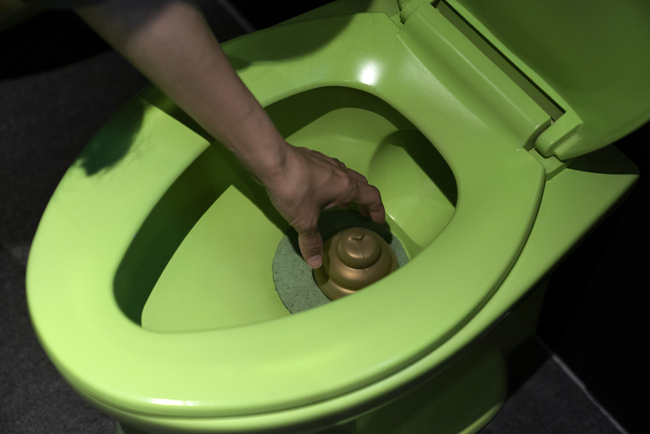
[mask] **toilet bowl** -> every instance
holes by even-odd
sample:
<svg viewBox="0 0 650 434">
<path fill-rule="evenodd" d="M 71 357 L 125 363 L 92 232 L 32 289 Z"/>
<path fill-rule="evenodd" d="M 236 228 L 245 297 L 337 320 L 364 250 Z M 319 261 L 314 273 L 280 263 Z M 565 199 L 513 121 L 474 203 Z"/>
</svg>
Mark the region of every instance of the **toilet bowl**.
<svg viewBox="0 0 650 434">
<path fill-rule="evenodd" d="M 480 8 L 472 2 L 335 2 L 293 21 L 231 41 L 224 48 L 240 75 L 290 143 L 333 155 L 364 175 L 381 190 L 390 230 L 401 242 L 411 262 L 352 296 L 291 316 L 274 291 L 271 269 L 273 254 L 288 226 L 237 161 L 153 86 L 140 92 L 98 132 L 60 183 L 43 216 L 30 253 L 27 278 L 28 304 L 36 333 L 51 361 L 80 395 L 117 419 L 124 432 L 448 432 L 475 432 L 495 414 L 505 397 L 504 355 L 533 332 L 543 291 L 536 290 L 551 269 L 631 188 L 638 175 L 635 166 L 613 147 L 601 148 L 649 119 L 647 69 L 630 75 L 637 93 L 622 93 L 629 105 L 610 124 L 591 126 L 596 115 L 559 93 L 480 23 Z M 513 56 L 505 67 L 492 57 L 496 52 Z M 520 81 L 523 74 L 538 79 L 533 89 Z"/>
</svg>

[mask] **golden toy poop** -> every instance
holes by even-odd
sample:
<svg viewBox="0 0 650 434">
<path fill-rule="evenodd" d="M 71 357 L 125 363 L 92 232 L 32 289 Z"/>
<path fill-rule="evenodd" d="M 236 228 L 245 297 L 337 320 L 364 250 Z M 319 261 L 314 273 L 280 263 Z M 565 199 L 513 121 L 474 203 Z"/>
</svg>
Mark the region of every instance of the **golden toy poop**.
<svg viewBox="0 0 650 434">
<path fill-rule="evenodd" d="M 314 271 L 314 275 L 320 289 L 329 299 L 334 300 L 353 293 L 379 280 L 398 268 L 397 258 L 390 246 L 376 233 L 368 229 L 360 227 L 354 227 L 345 230 L 325 241 L 323 263 L 322 267 Z"/>
</svg>

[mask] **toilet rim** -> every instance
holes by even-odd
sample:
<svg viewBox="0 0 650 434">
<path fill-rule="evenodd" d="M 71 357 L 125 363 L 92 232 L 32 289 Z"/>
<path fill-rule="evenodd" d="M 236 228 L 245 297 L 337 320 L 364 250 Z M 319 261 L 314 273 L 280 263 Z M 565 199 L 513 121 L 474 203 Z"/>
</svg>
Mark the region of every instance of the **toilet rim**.
<svg viewBox="0 0 650 434">
<path fill-rule="evenodd" d="M 402 369 L 435 349 L 467 322 L 488 299 L 514 263 L 531 229 L 540 200 L 544 180 L 542 167 L 523 149 L 517 149 L 501 131 L 494 131 L 467 112 L 448 114 L 449 105 L 427 99 L 421 91 L 434 83 L 423 66 L 413 63 L 409 73 L 421 74 L 424 80 L 416 84 L 403 81 L 404 68 L 393 68 L 395 57 L 409 54 L 395 37 L 398 29 L 378 14 L 354 16 L 336 42 L 365 45 L 367 56 L 350 57 L 349 68 L 333 68 L 321 76 L 313 73 L 314 66 L 341 55 L 340 46 L 331 52 L 326 49 L 281 64 L 255 63 L 238 72 L 264 106 L 313 87 L 346 86 L 370 91 L 402 113 L 434 143 L 457 177 L 458 195 L 457 211 L 445 230 L 400 273 L 386 277 L 370 290 L 306 313 L 259 324 L 216 331 L 169 334 L 149 332 L 126 319 L 113 298 L 112 278 L 130 237 L 148 211 L 175 178 L 208 146 L 206 141 L 177 122 L 170 122 L 166 133 L 186 139 L 186 148 L 164 143 L 160 148 L 139 149 L 140 156 L 100 177 L 87 177 L 74 165 L 61 182 L 44 215 L 33 244 L 27 275 L 28 301 L 34 327 L 48 355 L 72 385 L 86 395 L 127 412 L 174 417 L 222 417 L 250 415 L 301 407 L 359 390 Z M 227 47 L 229 54 L 244 52 L 249 45 L 264 46 L 293 31 L 287 24 L 237 41 Z M 358 80 L 360 68 L 371 63 L 380 68 L 389 59 L 380 81 L 370 84 Z M 481 147 L 453 146 L 457 138 L 482 141 Z M 152 121 L 168 116 L 150 105 L 145 116 Z M 105 203 L 107 197 L 120 198 L 121 207 Z M 152 169 L 146 153 L 155 154 L 158 166 Z M 327 324 L 328 334 L 313 333 Z M 413 106 L 426 107 L 429 111 L 413 110 Z M 381 53 L 371 49 L 381 43 Z M 400 285 L 400 295 L 391 289 Z M 133 211 L 124 217 L 122 209 Z M 447 124 L 444 131 L 435 128 Z"/>
</svg>

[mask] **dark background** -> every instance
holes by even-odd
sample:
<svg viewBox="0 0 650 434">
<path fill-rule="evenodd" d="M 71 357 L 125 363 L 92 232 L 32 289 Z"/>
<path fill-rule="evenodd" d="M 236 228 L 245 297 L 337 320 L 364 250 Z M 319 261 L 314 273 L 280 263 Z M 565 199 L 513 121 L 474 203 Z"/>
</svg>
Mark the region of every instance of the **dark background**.
<svg viewBox="0 0 650 434">
<path fill-rule="evenodd" d="M 552 275 L 537 334 L 542 341 L 568 365 L 598 402 L 630 433 L 647 432 L 646 415 L 650 405 L 648 394 L 649 315 L 648 254 L 648 204 L 650 163 L 649 150 L 650 124 L 615 143 L 639 168 L 642 175 L 635 189 L 621 207 L 590 235 Z M 56 122 L 64 126 L 78 121 L 84 125 L 76 134 L 61 141 L 66 149 L 47 148 L 53 133 L 36 137 L 22 149 L 0 147 L 5 155 L 0 158 L 0 222 L 3 226 L 0 232 L 2 244 L 13 245 L 32 236 L 41 213 L 58 180 L 71 160 L 95 131 L 125 99 L 147 82 L 132 70 L 97 85 L 102 87 L 79 85 L 79 96 L 73 91 L 63 96 L 48 82 L 39 83 L 37 78 L 55 72 L 55 79 L 81 62 L 96 58 L 111 50 L 69 11 L 49 11 L 0 34 L 0 90 L 3 101 L 24 101 L 0 108 L 0 144 L 17 114 L 6 110 L 30 110 L 30 102 L 37 104 L 42 101 L 22 92 L 26 76 L 36 84 L 28 89 L 55 100 L 69 98 L 64 107 L 74 107 L 76 97 L 81 105 Z M 251 0 L 230 0 L 256 29 L 267 27 L 328 2 L 324 0 L 297 0 L 278 2 Z M 243 30 L 231 20 L 219 18 L 219 8 L 214 7 L 216 16 L 211 23 L 222 40 L 242 34 Z M 84 121 L 85 104 L 89 104 L 88 92 L 97 92 L 96 102 L 112 98 L 96 121 Z M 103 68 L 124 67 L 120 60 L 103 60 L 85 79 L 94 80 Z M 0 343 L 0 357 L 16 357 L 11 348 L 19 335 Z M 0 384 L 16 384 L 7 380 L 13 375 L 33 375 L 28 372 L 5 371 L 0 371 Z M 22 127 L 29 128 L 46 127 L 49 118 L 38 118 Z M 0 275 L 18 282 L 23 278 L 0 266 Z M 15 178 L 27 175 L 38 182 L 34 188 Z M 14 432 L 59 432 L 47 427 Z M 9 333 L 16 324 L 7 320 L 0 324 Z M 76 76 L 71 72 L 59 80 L 75 80 Z M 0 432 L 4 420 L 0 412 Z M 0 262 L 8 261 L 3 253 Z"/>
</svg>

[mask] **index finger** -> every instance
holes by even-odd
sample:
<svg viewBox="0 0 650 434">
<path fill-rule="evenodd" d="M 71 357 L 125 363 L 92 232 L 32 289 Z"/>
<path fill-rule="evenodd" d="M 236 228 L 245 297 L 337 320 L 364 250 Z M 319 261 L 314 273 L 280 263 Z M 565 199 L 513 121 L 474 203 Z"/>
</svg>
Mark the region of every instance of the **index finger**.
<svg viewBox="0 0 650 434">
<path fill-rule="evenodd" d="M 357 204 L 365 206 L 369 213 L 372 220 L 379 224 L 383 224 L 385 221 L 385 209 L 382 201 L 380 192 L 375 186 L 360 182 L 358 182 L 355 196 L 353 199 Z"/>
</svg>

